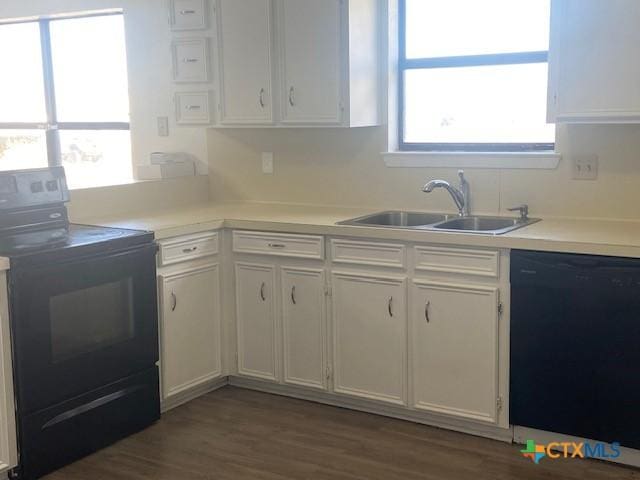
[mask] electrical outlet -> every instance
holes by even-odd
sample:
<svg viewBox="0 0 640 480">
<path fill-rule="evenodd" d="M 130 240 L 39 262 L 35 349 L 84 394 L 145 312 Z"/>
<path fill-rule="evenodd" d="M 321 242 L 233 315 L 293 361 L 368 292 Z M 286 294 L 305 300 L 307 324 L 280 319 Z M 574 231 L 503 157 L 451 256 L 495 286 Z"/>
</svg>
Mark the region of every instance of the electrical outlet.
<svg viewBox="0 0 640 480">
<path fill-rule="evenodd" d="M 168 137 L 169 135 L 169 122 L 168 117 L 158 117 L 157 120 L 158 135 L 162 137 Z"/>
<path fill-rule="evenodd" d="M 573 179 L 578 180 L 596 180 L 598 176 L 598 156 L 594 155 L 573 156 Z"/>
<path fill-rule="evenodd" d="M 263 174 L 273 174 L 274 172 L 274 157 L 273 153 L 269 152 L 263 152 L 261 158 L 262 156 L 262 170 Z"/>
</svg>

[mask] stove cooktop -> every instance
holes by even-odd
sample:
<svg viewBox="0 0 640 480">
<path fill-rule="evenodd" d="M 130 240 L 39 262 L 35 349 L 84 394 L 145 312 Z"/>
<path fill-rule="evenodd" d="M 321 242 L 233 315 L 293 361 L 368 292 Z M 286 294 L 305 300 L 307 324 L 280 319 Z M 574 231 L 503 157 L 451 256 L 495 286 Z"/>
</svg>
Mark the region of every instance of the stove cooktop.
<svg viewBox="0 0 640 480">
<path fill-rule="evenodd" d="M 153 234 L 146 232 L 133 230 L 74 224 L 70 224 L 68 228 L 62 227 L 30 231 L 0 236 L 0 256 L 13 258 L 44 253 L 68 253 L 73 249 L 89 246 L 99 246 L 106 248 L 116 240 L 123 240 L 117 244 L 127 244 L 136 243 L 136 237 L 145 237 Z"/>
</svg>

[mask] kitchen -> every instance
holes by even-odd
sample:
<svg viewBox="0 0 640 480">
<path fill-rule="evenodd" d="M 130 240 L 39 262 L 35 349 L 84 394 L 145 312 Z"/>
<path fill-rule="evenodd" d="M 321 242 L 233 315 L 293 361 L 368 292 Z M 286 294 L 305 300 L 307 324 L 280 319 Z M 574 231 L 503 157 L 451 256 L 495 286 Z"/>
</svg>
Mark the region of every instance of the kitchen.
<svg viewBox="0 0 640 480">
<path fill-rule="evenodd" d="M 13 478 L 145 478 L 622 478 L 637 478 L 640 463 L 637 298 L 640 221 L 637 211 L 640 92 L 637 85 L 640 6 L 632 0 L 473 1 L 399 0 L 84 0 L 9 2 L 0 5 L 0 49 L 4 63 L 0 92 L 0 250 L 4 271 L 0 287 L 0 455 L 0 468 Z"/>
</svg>

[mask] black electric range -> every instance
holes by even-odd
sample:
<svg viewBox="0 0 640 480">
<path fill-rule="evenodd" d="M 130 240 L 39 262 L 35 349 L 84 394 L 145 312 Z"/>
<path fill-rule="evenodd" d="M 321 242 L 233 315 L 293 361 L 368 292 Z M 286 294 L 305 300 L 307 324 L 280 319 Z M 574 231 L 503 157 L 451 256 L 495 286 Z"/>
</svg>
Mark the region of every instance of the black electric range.
<svg viewBox="0 0 640 480">
<path fill-rule="evenodd" d="M 160 414 L 158 363 L 158 322 L 155 258 L 157 249 L 152 232 L 139 231 L 69 223 L 65 203 L 70 199 L 62 166 L 45 169 L 0 172 L 0 256 L 9 258 L 8 284 L 19 456 L 19 465 L 11 473 L 12 478 L 34 479 L 146 427 L 158 419 Z"/>
</svg>

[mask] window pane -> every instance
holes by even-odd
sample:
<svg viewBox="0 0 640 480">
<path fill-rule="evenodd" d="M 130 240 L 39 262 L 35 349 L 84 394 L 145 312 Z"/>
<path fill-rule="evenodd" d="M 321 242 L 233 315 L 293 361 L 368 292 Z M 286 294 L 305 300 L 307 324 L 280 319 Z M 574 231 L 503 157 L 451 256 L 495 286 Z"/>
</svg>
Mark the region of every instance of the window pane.
<svg viewBox="0 0 640 480">
<path fill-rule="evenodd" d="M 48 166 L 46 139 L 44 131 L 38 130 L 0 130 L 0 170 L 7 170 L 33 168 L 40 168 Z"/>
<path fill-rule="evenodd" d="M 124 24 L 122 14 L 96 17 L 69 19 L 52 21 L 50 26 L 58 118 L 60 122 L 129 122 L 129 107 Z"/>
<path fill-rule="evenodd" d="M 65 168 L 68 183 L 71 188 L 81 188 L 126 183 L 132 180 L 132 157 L 129 131 L 68 131 L 64 130 L 60 132 L 61 153 L 62 163 Z"/>
<path fill-rule="evenodd" d="M 0 25 L 0 122 L 9 122 L 13 123 L 24 122 L 36 123 L 46 121 L 46 116 L 39 27 L 38 23 L 23 23 L 19 24 Z"/>
<path fill-rule="evenodd" d="M 546 123 L 546 107 L 547 63 L 533 64 L 415 70 L 405 71 L 405 142 L 410 143 L 554 143 L 555 127 Z"/>
<path fill-rule="evenodd" d="M 406 42 L 407 58 L 422 58 L 548 50 L 550 15 L 550 0 L 406 0 L 406 11 L 407 23 Z"/>
</svg>

